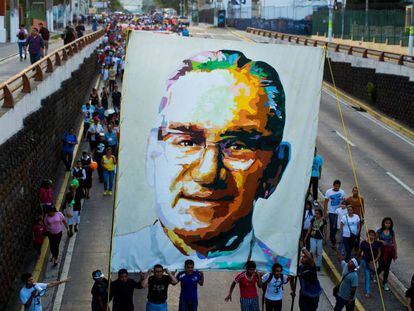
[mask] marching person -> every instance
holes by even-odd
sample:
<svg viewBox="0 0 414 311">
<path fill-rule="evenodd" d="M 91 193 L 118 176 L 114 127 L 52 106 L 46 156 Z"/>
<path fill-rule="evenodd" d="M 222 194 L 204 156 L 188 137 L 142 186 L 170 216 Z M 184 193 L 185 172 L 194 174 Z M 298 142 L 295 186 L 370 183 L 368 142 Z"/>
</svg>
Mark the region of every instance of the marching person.
<svg viewBox="0 0 414 311">
<path fill-rule="evenodd" d="M 135 289 L 142 289 L 143 287 L 140 281 L 138 282 L 128 277 L 128 271 L 125 269 L 120 269 L 118 272 L 118 279 L 110 283 L 110 300 L 114 299 L 113 300 L 113 306 L 112 311 L 134 311 L 133 297 L 133 293 Z"/>
<path fill-rule="evenodd" d="M 156 264 L 153 269 L 150 269 L 147 273 L 142 283 L 143 288 L 148 288 L 148 298 L 146 306 L 146 311 L 167 311 L 167 306 L 168 286 L 177 284 L 178 282 L 175 276 L 168 269 L 164 269 L 162 265 Z"/>
<path fill-rule="evenodd" d="M 262 288 L 264 292 L 264 303 L 266 311 L 282 311 L 282 306 L 283 290 L 284 284 L 290 283 L 291 291 L 291 295 L 293 298 L 295 294 L 293 278 L 282 274 L 283 268 L 279 263 L 275 263 L 272 267 L 272 273 L 267 273 L 262 276 Z"/>
<path fill-rule="evenodd" d="M 298 275 L 300 283 L 299 307 L 301 311 L 314 311 L 318 310 L 319 298 L 322 292 L 323 291 L 321 287 L 318 279 L 316 266 L 312 256 L 310 252 L 306 248 L 302 248 L 302 252 L 301 263 L 299 266 Z"/>
<path fill-rule="evenodd" d="M 196 311 L 198 306 L 198 296 L 197 289 L 198 285 L 203 286 L 204 282 L 204 276 L 203 272 L 194 269 L 194 261 L 190 259 L 185 261 L 184 268 L 185 270 L 181 272 L 176 276 L 177 280 L 181 285 L 181 289 L 179 301 L 179 311 Z"/>
<path fill-rule="evenodd" d="M 93 286 L 91 290 L 92 298 L 92 304 L 91 302 L 92 311 L 107 311 L 108 309 L 107 305 L 108 297 L 108 280 L 105 278 L 103 273 L 99 270 L 96 270 L 92 272 L 92 277 L 94 281 L 94 282 Z"/>
<path fill-rule="evenodd" d="M 240 294 L 240 300 L 241 310 L 246 311 L 260 311 L 259 302 L 257 290 L 257 287 L 262 288 L 262 280 L 256 270 L 256 263 L 253 261 L 247 261 L 245 270 L 237 275 L 232 283 L 228 294 L 225 299 L 226 303 L 227 302 L 232 300 L 232 294 L 236 284 L 239 284 Z"/>
<path fill-rule="evenodd" d="M 66 283 L 71 281 L 70 277 L 66 279 L 57 281 L 53 281 L 48 283 L 34 283 L 33 277 L 31 273 L 25 273 L 21 276 L 21 280 L 25 285 L 20 291 L 20 300 L 23 305 L 25 310 L 36 311 L 43 311 L 41 297 L 45 295 L 47 289 L 57 286 L 61 284 Z"/>
</svg>

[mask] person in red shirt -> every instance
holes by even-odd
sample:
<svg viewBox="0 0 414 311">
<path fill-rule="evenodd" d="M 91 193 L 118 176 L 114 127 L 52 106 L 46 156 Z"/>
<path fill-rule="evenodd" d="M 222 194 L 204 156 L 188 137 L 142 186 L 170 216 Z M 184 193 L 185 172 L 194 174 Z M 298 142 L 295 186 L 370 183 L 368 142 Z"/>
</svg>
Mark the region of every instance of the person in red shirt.
<svg viewBox="0 0 414 311">
<path fill-rule="evenodd" d="M 41 210 L 40 214 L 44 214 L 46 206 L 49 206 L 53 204 L 53 191 L 52 186 L 53 184 L 51 180 L 47 179 L 44 179 L 42 183 L 38 193 L 40 206 L 41 206 Z"/>
<path fill-rule="evenodd" d="M 229 293 L 225 300 L 226 302 L 231 301 L 232 297 L 232 293 L 236 285 L 239 284 L 240 292 L 240 298 L 241 310 L 246 311 L 260 311 L 258 295 L 257 291 L 257 287 L 262 288 L 262 283 L 261 278 L 258 274 L 256 270 L 256 263 L 253 261 L 248 261 L 246 264 L 246 270 L 238 274 L 235 278 L 230 287 Z"/>
<path fill-rule="evenodd" d="M 44 224 L 43 225 L 43 220 L 41 216 L 38 216 L 35 223 L 32 227 L 33 237 L 33 245 L 35 249 L 37 259 L 40 259 L 41 249 L 43 243 L 46 230 Z"/>
</svg>

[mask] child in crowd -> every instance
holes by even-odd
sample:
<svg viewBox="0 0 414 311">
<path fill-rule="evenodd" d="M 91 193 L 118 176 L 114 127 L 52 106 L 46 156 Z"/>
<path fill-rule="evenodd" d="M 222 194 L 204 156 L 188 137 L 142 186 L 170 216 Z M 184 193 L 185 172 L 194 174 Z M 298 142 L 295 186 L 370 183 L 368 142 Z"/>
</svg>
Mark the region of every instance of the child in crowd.
<svg viewBox="0 0 414 311">
<path fill-rule="evenodd" d="M 38 259 L 40 258 L 42 243 L 43 245 L 44 238 L 46 231 L 45 227 L 43 223 L 42 215 L 38 215 L 40 216 L 37 216 L 36 220 L 32 227 L 33 239 L 33 244 L 36 254 L 36 258 Z"/>
</svg>

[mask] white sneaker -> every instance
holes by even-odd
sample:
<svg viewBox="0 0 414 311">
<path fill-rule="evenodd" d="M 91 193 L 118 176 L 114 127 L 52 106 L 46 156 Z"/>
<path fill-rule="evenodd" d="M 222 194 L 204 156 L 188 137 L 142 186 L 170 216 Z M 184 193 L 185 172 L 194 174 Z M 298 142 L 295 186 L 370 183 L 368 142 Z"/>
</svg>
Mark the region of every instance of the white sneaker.
<svg viewBox="0 0 414 311">
<path fill-rule="evenodd" d="M 385 291 L 390 291 L 390 289 L 387 283 L 383 285 L 384 292 Z"/>
</svg>

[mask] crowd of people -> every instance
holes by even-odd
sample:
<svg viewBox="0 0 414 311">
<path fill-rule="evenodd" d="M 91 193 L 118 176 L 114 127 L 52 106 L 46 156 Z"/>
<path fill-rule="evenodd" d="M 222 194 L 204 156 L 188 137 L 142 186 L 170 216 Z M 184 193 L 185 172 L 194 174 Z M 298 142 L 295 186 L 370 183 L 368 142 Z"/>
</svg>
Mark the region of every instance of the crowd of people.
<svg viewBox="0 0 414 311">
<path fill-rule="evenodd" d="M 331 188 L 326 191 L 322 204 L 318 203 L 318 181 L 321 177 L 323 162 L 323 158 L 315 151 L 309 193 L 309 199 L 305 203 L 305 210 L 303 222 L 301 241 L 314 257 L 317 271 L 321 270 L 323 245 L 329 243 L 332 249 L 337 255 L 342 267 L 342 274 L 341 289 L 347 281 L 350 286 L 350 290 L 336 292 L 337 303 L 334 310 L 342 310 L 344 306 L 349 310 L 353 310 L 356 290 L 358 285 L 358 267 L 362 267 L 365 280 L 364 285 L 365 298 L 369 299 L 371 295 L 371 282 L 378 283 L 377 275 L 382 275 L 382 287 L 383 291 L 389 291 L 388 279 L 391 263 L 398 258 L 396 238 L 393 220 L 389 217 L 385 217 L 377 228 L 364 228 L 365 216 L 365 200 L 360 194 L 357 186 L 352 187 L 352 195 L 348 196 L 342 188 L 340 180 L 334 180 Z M 349 273 L 353 268 L 355 273 Z"/>
<path fill-rule="evenodd" d="M 78 138 L 73 127 L 62 135 L 62 161 L 72 177 L 61 212 L 54 205 L 52 180 L 44 180 L 39 190 L 39 207 L 33 227 L 33 240 L 36 256 L 39 257 L 45 235 L 49 238 L 52 264 L 57 267 L 59 260 L 59 246 L 65 227 L 70 238 L 79 230 L 80 214 L 84 200 L 90 198 L 95 169 L 103 188 L 103 195 L 112 196 L 113 191 L 119 143 L 119 116 L 121 105 L 121 95 L 118 84 L 122 79 L 125 61 L 126 24 L 128 29 L 171 30 L 177 26 L 183 34 L 185 27 L 156 22 L 150 18 L 142 18 L 109 23 L 106 28 L 106 33 L 98 54 L 102 87 L 100 91 L 93 89 L 87 102 L 82 106 L 83 122 L 82 137 Z M 341 282 L 333 289 L 336 302 L 334 310 L 354 310 L 360 265 L 365 279 L 364 289 L 367 300 L 371 295 L 371 282 L 377 282 L 376 276 L 382 274 L 382 289 L 389 292 L 388 277 L 392 261 L 398 259 L 396 237 L 393 220 L 386 216 L 378 228 L 364 230 L 365 212 L 365 202 L 356 186 L 352 188 L 352 195 L 347 196 L 338 179 L 334 181 L 331 188 L 326 191 L 323 202 L 319 203 L 318 197 L 319 183 L 324 163 L 323 157 L 315 152 L 308 196 L 305 205 L 301 241 L 300 262 L 298 266 L 299 292 L 299 308 L 303 311 L 313 311 L 318 309 L 320 296 L 323 290 L 317 277 L 322 265 L 322 253 L 327 240 L 340 261 L 342 272 Z M 134 290 L 148 288 L 146 311 L 167 310 L 168 288 L 180 283 L 179 311 L 189 311 L 198 310 L 198 287 L 204 285 L 205 279 L 203 272 L 196 270 L 193 260 L 185 260 L 183 272 L 171 271 L 158 264 L 145 273 L 140 273 L 137 281 L 130 277 L 126 269 L 119 269 L 117 280 L 109 281 L 100 270 L 93 271 L 92 303 L 92 311 L 106 311 L 111 300 L 113 311 L 125 311 L 134 310 L 133 297 Z M 273 264 L 270 272 L 257 271 L 255 261 L 247 261 L 244 270 L 236 275 L 224 300 L 231 302 L 234 290 L 238 284 L 240 291 L 240 307 L 242 311 L 271 311 L 282 310 L 283 292 L 289 283 L 291 297 L 296 296 L 294 277 L 284 275 L 282 266 L 278 263 Z M 70 281 L 70 279 L 48 283 L 33 283 L 33 275 L 26 273 L 21 277 L 25 285 L 20 292 L 21 302 L 31 311 L 34 304 L 41 306 L 41 299 L 46 289 Z M 63 40 L 73 40 L 81 35 L 85 29 L 74 29 L 68 24 Z M 75 147 L 81 140 L 88 141 L 88 150 L 83 150 L 80 158 L 73 163 Z M 413 309 L 414 293 L 413 280 L 407 295 L 409 310 Z M 259 289 L 262 289 L 262 300 L 259 299 Z"/>
<path fill-rule="evenodd" d="M 29 33 L 24 24 L 21 24 L 16 34 L 18 48 L 18 52 L 21 62 L 25 61 L 29 53 L 30 63 L 33 64 L 48 54 L 50 35 L 49 29 L 41 22 L 40 22 L 37 27 L 31 27 Z M 61 35 L 64 45 L 74 41 L 78 38 L 82 37 L 86 29 L 82 21 L 77 22 L 75 26 L 69 21 Z"/>
</svg>

